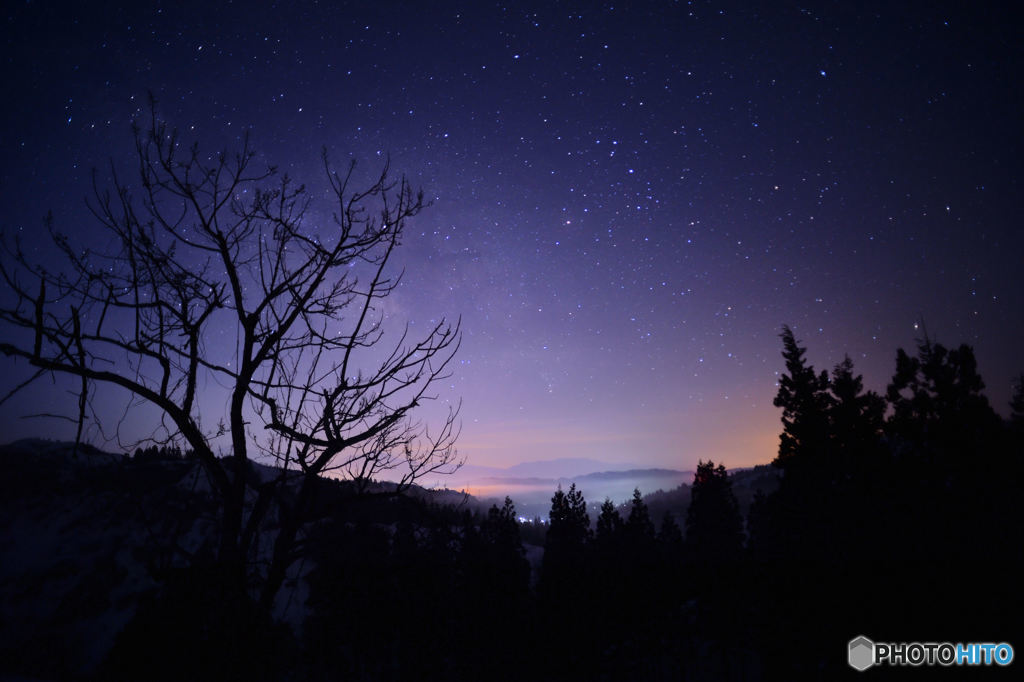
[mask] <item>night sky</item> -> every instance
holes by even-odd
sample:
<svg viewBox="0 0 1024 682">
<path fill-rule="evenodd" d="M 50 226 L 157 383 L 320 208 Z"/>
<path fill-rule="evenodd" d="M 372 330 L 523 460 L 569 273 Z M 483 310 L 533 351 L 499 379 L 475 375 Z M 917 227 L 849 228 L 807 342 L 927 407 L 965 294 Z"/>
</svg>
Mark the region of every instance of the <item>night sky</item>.
<svg viewBox="0 0 1024 682">
<path fill-rule="evenodd" d="M 211 150 L 235 148 L 247 130 L 264 159 L 313 187 L 322 182 L 321 146 L 342 164 L 354 157 L 368 174 L 390 156 L 392 167 L 422 187 L 433 205 L 410 223 L 397 262 L 407 272 L 386 313 L 421 330 L 434 318 L 462 316 L 463 342 L 452 377 L 439 390 L 439 402 L 463 400 L 460 451 L 473 464 L 501 466 L 554 457 L 592 457 L 619 464 L 692 468 L 699 457 L 741 466 L 772 460 L 778 444 L 779 411 L 771 405 L 782 363 L 779 327 L 790 324 L 820 370 L 850 355 L 869 386 L 883 392 L 899 346 L 910 348 L 925 330 L 942 344 L 972 343 L 993 404 L 1005 414 L 1012 379 L 1024 366 L 1024 232 L 1022 228 L 1022 49 L 1017 20 L 995 8 L 951 9 L 931 1 L 908 8 L 902 3 L 719 3 L 259 3 L 57 3 L 5 2 L 0 152 L 0 226 L 8 234 L 37 235 L 49 209 L 59 228 L 87 241 L 96 228 L 84 208 L 92 168 L 114 163 L 127 179 L 132 169 L 130 120 L 146 111 L 147 90 L 156 96 L 160 114 Z M 29 408 L 75 414 L 75 397 L 47 383 L 0 409 L 2 440 L 31 435 L 74 437 L 70 423 L 18 419 Z M 4 358 L 5 382 L 26 369 Z M 111 410 L 120 415 L 126 396 L 112 393 Z"/>
</svg>

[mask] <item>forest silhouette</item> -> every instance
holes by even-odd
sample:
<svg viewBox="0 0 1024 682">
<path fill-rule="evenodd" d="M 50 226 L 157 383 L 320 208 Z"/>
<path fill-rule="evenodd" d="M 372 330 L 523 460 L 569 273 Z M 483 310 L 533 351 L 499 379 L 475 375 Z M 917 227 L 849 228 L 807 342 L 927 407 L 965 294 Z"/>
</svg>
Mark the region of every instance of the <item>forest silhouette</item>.
<svg viewBox="0 0 1024 682">
<path fill-rule="evenodd" d="M 883 640 L 958 641 L 982 636 L 1012 643 L 1019 633 L 1020 577 L 1024 564 L 1019 514 L 1024 432 L 1024 387 L 1018 382 L 1008 420 L 989 406 L 970 346 L 949 349 L 929 339 L 921 340 L 914 355 L 898 350 L 895 373 L 883 396 L 865 389 L 848 359 L 826 373 L 811 367 L 790 329 L 782 332 L 785 365 L 775 403 L 782 411 L 777 490 L 757 495 L 744 519 L 732 488 L 732 476 L 721 463 L 699 462 L 685 516 L 668 512 L 654 520 L 639 490 L 624 506 L 605 500 L 592 518 L 582 490 L 555 490 L 546 524 L 520 524 L 511 498 L 485 512 L 417 496 L 373 495 L 351 484 L 321 479 L 315 523 L 306 537 L 308 615 L 298 630 L 280 623 L 218 564 L 214 553 L 160 564 L 157 580 L 91 677 L 95 679 L 608 679 L 833 679 L 847 672 L 846 642 L 865 633 Z M 113 488 L 153 478 L 159 464 L 196 462 L 191 452 L 152 447 L 138 450 Z M 532 572 L 523 540 L 544 545 L 543 559 Z"/>
</svg>

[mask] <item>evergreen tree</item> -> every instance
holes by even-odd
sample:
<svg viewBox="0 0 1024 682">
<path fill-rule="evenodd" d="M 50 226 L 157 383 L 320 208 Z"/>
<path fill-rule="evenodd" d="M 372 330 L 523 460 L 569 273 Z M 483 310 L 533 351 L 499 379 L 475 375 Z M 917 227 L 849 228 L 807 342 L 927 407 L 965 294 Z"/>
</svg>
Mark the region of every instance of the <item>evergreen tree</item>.
<svg viewBox="0 0 1024 682">
<path fill-rule="evenodd" d="M 551 500 L 551 507 L 549 511 L 549 527 L 561 527 L 568 522 L 569 514 L 568 504 L 565 493 L 559 484 Z"/>
<path fill-rule="evenodd" d="M 816 374 L 814 368 L 804 360 L 806 349 L 799 345 L 790 327 L 784 326 L 781 335 L 784 347 L 783 353 L 787 372 L 780 377 L 778 392 L 773 402 L 774 406 L 783 408 L 783 432 L 780 437 L 779 454 L 773 463 L 784 468 L 789 468 L 792 463 L 818 460 L 826 445 L 826 417 L 831 401 L 827 391 L 829 381 L 827 373 Z"/>
<path fill-rule="evenodd" d="M 547 583 L 562 582 L 568 578 L 567 574 L 582 566 L 584 546 L 589 536 L 589 518 L 583 496 L 573 482 L 567 494 L 559 486 L 552 498 L 552 504 L 549 514 L 549 525 L 546 539 L 542 578 Z"/>
<path fill-rule="evenodd" d="M 511 607 L 510 600 L 519 599 L 528 589 L 529 567 L 521 540 L 518 520 L 512 500 L 506 496 L 503 506 L 492 505 L 485 519 L 481 522 L 479 534 L 480 554 L 475 568 L 479 575 L 477 579 L 483 581 L 478 593 L 483 597 L 497 599 L 505 610 Z"/>
<path fill-rule="evenodd" d="M 951 350 L 926 338 L 918 343 L 918 357 L 911 357 L 902 349 L 898 349 L 896 371 L 887 389 L 887 399 L 892 408 L 892 415 L 887 424 L 887 431 L 901 453 L 925 458 L 931 465 L 943 468 L 965 462 L 963 458 L 964 453 L 981 454 L 990 450 L 999 430 L 999 419 L 982 393 L 984 383 L 978 371 L 973 349 L 965 344 Z"/>
<path fill-rule="evenodd" d="M 502 507 L 493 504 L 486 517 L 481 524 L 481 534 L 484 542 L 489 545 L 505 547 L 514 549 L 518 553 L 522 553 L 522 546 L 519 533 L 519 527 L 514 504 L 510 497 L 506 496 Z"/>
<path fill-rule="evenodd" d="M 830 447 L 830 463 L 838 479 L 877 464 L 877 458 L 881 448 L 881 440 L 884 424 L 885 400 L 873 391 L 864 391 L 862 375 L 854 375 L 852 360 L 848 356 L 834 367 L 829 387 L 831 398 L 828 409 L 828 436 Z"/>
<path fill-rule="evenodd" d="M 698 462 L 693 484 L 691 501 L 686 520 L 686 546 L 689 559 L 704 564 L 713 564 L 738 558 L 742 550 L 743 528 L 737 501 L 732 490 L 732 485 L 724 465 L 719 464 L 716 468 L 713 461 Z"/>
<path fill-rule="evenodd" d="M 617 539 L 622 527 L 622 519 L 616 507 L 610 498 L 606 498 L 602 504 L 596 524 L 595 542 L 600 546 L 605 547 L 611 546 Z"/>
<path fill-rule="evenodd" d="M 626 534 L 633 544 L 646 543 L 654 539 L 654 527 L 649 515 L 648 509 L 638 488 L 634 488 L 629 517 L 625 524 Z"/>
<path fill-rule="evenodd" d="M 602 505 L 597 519 L 593 547 L 589 557 L 590 577 L 595 591 L 602 595 L 603 609 L 595 614 L 597 621 L 594 626 L 598 633 L 606 633 L 609 627 L 623 625 L 618 619 L 610 616 L 630 612 L 633 596 L 631 576 L 628 570 L 628 552 L 624 549 L 623 536 L 623 523 L 618 510 L 610 498 L 606 498 Z"/>
<path fill-rule="evenodd" d="M 833 371 L 829 388 L 833 396 L 830 417 L 834 440 L 861 442 L 873 440 L 880 435 L 884 421 L 885 405 L 884 399 L 872 391 L 864 391 L 862 375 L 854 375 L 852 361 L 847 355 L 842 363 L 837 364 Z"/>
<path fill-rule="evenodd" d="M 581 547 L 588 540 L 590 519 L 587 513 L 585 500 L 582 494 L 573 482 L 567 494 L 559 486 L 552 498 L 552 504 L 549 514 L 549 526 L 547 540 L 547 546 Z"/>
<path fill-rule="evenodd" d="M 589 564 L 586 554 L 589 535 L 589 519 L 582 494 L 573 483 L 567 493 L 558 488 L 553 496 L 539 585 L 540 608 L 551 616 L 542 619 L 542 623 L 549 628 L 546 640 L 552 648 L 547 654 L 548 658 L 559 661 L 562 666 L 554 674 L 565 675 L 583 660 L 589 663 L 588 652 L 593 640 L 592 627 L 596 616 L 587 597 L 595 591 L 594 584 L 600 580 Z"/>
<path fill-rule="evenodd" d="M 578 542 L 582 543 L 589 539 L 590 532 L 589 527 L 590 523 L 590 519 L 587 511 L 586 504 L 582 491 L 577 489 L 574 482 L 570 487 L 569 491 L 566 496 L 569 513 L 570 528 L 573 530 L 573 536 Z"/>
</svg>

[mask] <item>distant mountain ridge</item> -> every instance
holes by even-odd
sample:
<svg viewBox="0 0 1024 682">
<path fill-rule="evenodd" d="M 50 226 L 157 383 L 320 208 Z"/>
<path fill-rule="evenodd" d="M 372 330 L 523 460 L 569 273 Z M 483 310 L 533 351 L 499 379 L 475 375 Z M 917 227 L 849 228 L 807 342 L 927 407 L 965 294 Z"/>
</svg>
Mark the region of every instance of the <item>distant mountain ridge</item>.
<svg viewBox="0 0 1024 682">
<path fill-rule="evenodd" d="M 694 471 L 683 471 L 668 469 L 653 468 L 655 469 L 630 469 L 618 471 L 604 471 L 572 476 L 564 476 L 556 478 L 538 477 L 493 476 L 474 479 L 480 485 L 493 485 L 501 483 L 512 485 L 543 485 L 547 484 L 564 485 L 575 483 L 582 485 L 588 482 L 605 481 L 613 481 L 625 479 L 649 479 L 671 477 L 692 477 Z"/>
<path fill-rule="evenodd" d="M 629 465 L 615 464 L 590 458 L 558 458 L 549 460 L 540 460 L 520 463 L 507 467 L 500 467 L 470 464 L 465 464 L 455 473 L 443 480 L 447 482 L 477 480 L 485 478 L 527 478 L 548 479 L 571 478 L 601 472 L 621 471 L 629 468 Z"/>
<path fill-rule="evenodd" d="M 467 492 L 486 504 L 498 502 L 507 495 L 512 498 L 520 515 L 529 518 L 547 515 L 551 498 L 557 488 L 567 489 L 573 483 L 583 492 L 589 505 L 599 505 L 606 497 L 618 504 L 630 499 L 635 488 L 646 494 L 662 490 L 673 490 L 692 481 L 693 472 L 662 468 L 637 468 L 635 463 L 617 464 L 589 458 L 561 458 L 553 460 L 526 462 L 505 468 L 471 465 L 466 465 L 452 475 L 429 483 Z"/>
<path fill-rule="evenodd" d="M 506 472 L 521 476 L 549 478 L 570 478 L 598 472 L 621 471 L 630 465 L 618 465 L 599 460 L 587 458 L 558 458 L 550 460 L 540 460 L 520 463 L 507 468 Z"/>
</svg>

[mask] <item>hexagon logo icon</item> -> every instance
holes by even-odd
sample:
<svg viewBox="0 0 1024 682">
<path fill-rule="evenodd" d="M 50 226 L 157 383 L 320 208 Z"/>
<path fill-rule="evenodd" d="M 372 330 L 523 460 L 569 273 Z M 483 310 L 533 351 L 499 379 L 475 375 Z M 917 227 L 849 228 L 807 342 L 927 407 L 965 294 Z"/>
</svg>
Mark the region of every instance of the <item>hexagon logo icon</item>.
<svg viewBox="0 0 1024 682">
<path fill-rule="evenodd" d="M 859 671 L 863 671 L 870 667 L 874 664 L 874 642 L 863 636 L 858 636 L 849 642 L 848 647 L 848 662 L 851 667 Z"/>
</svg>

